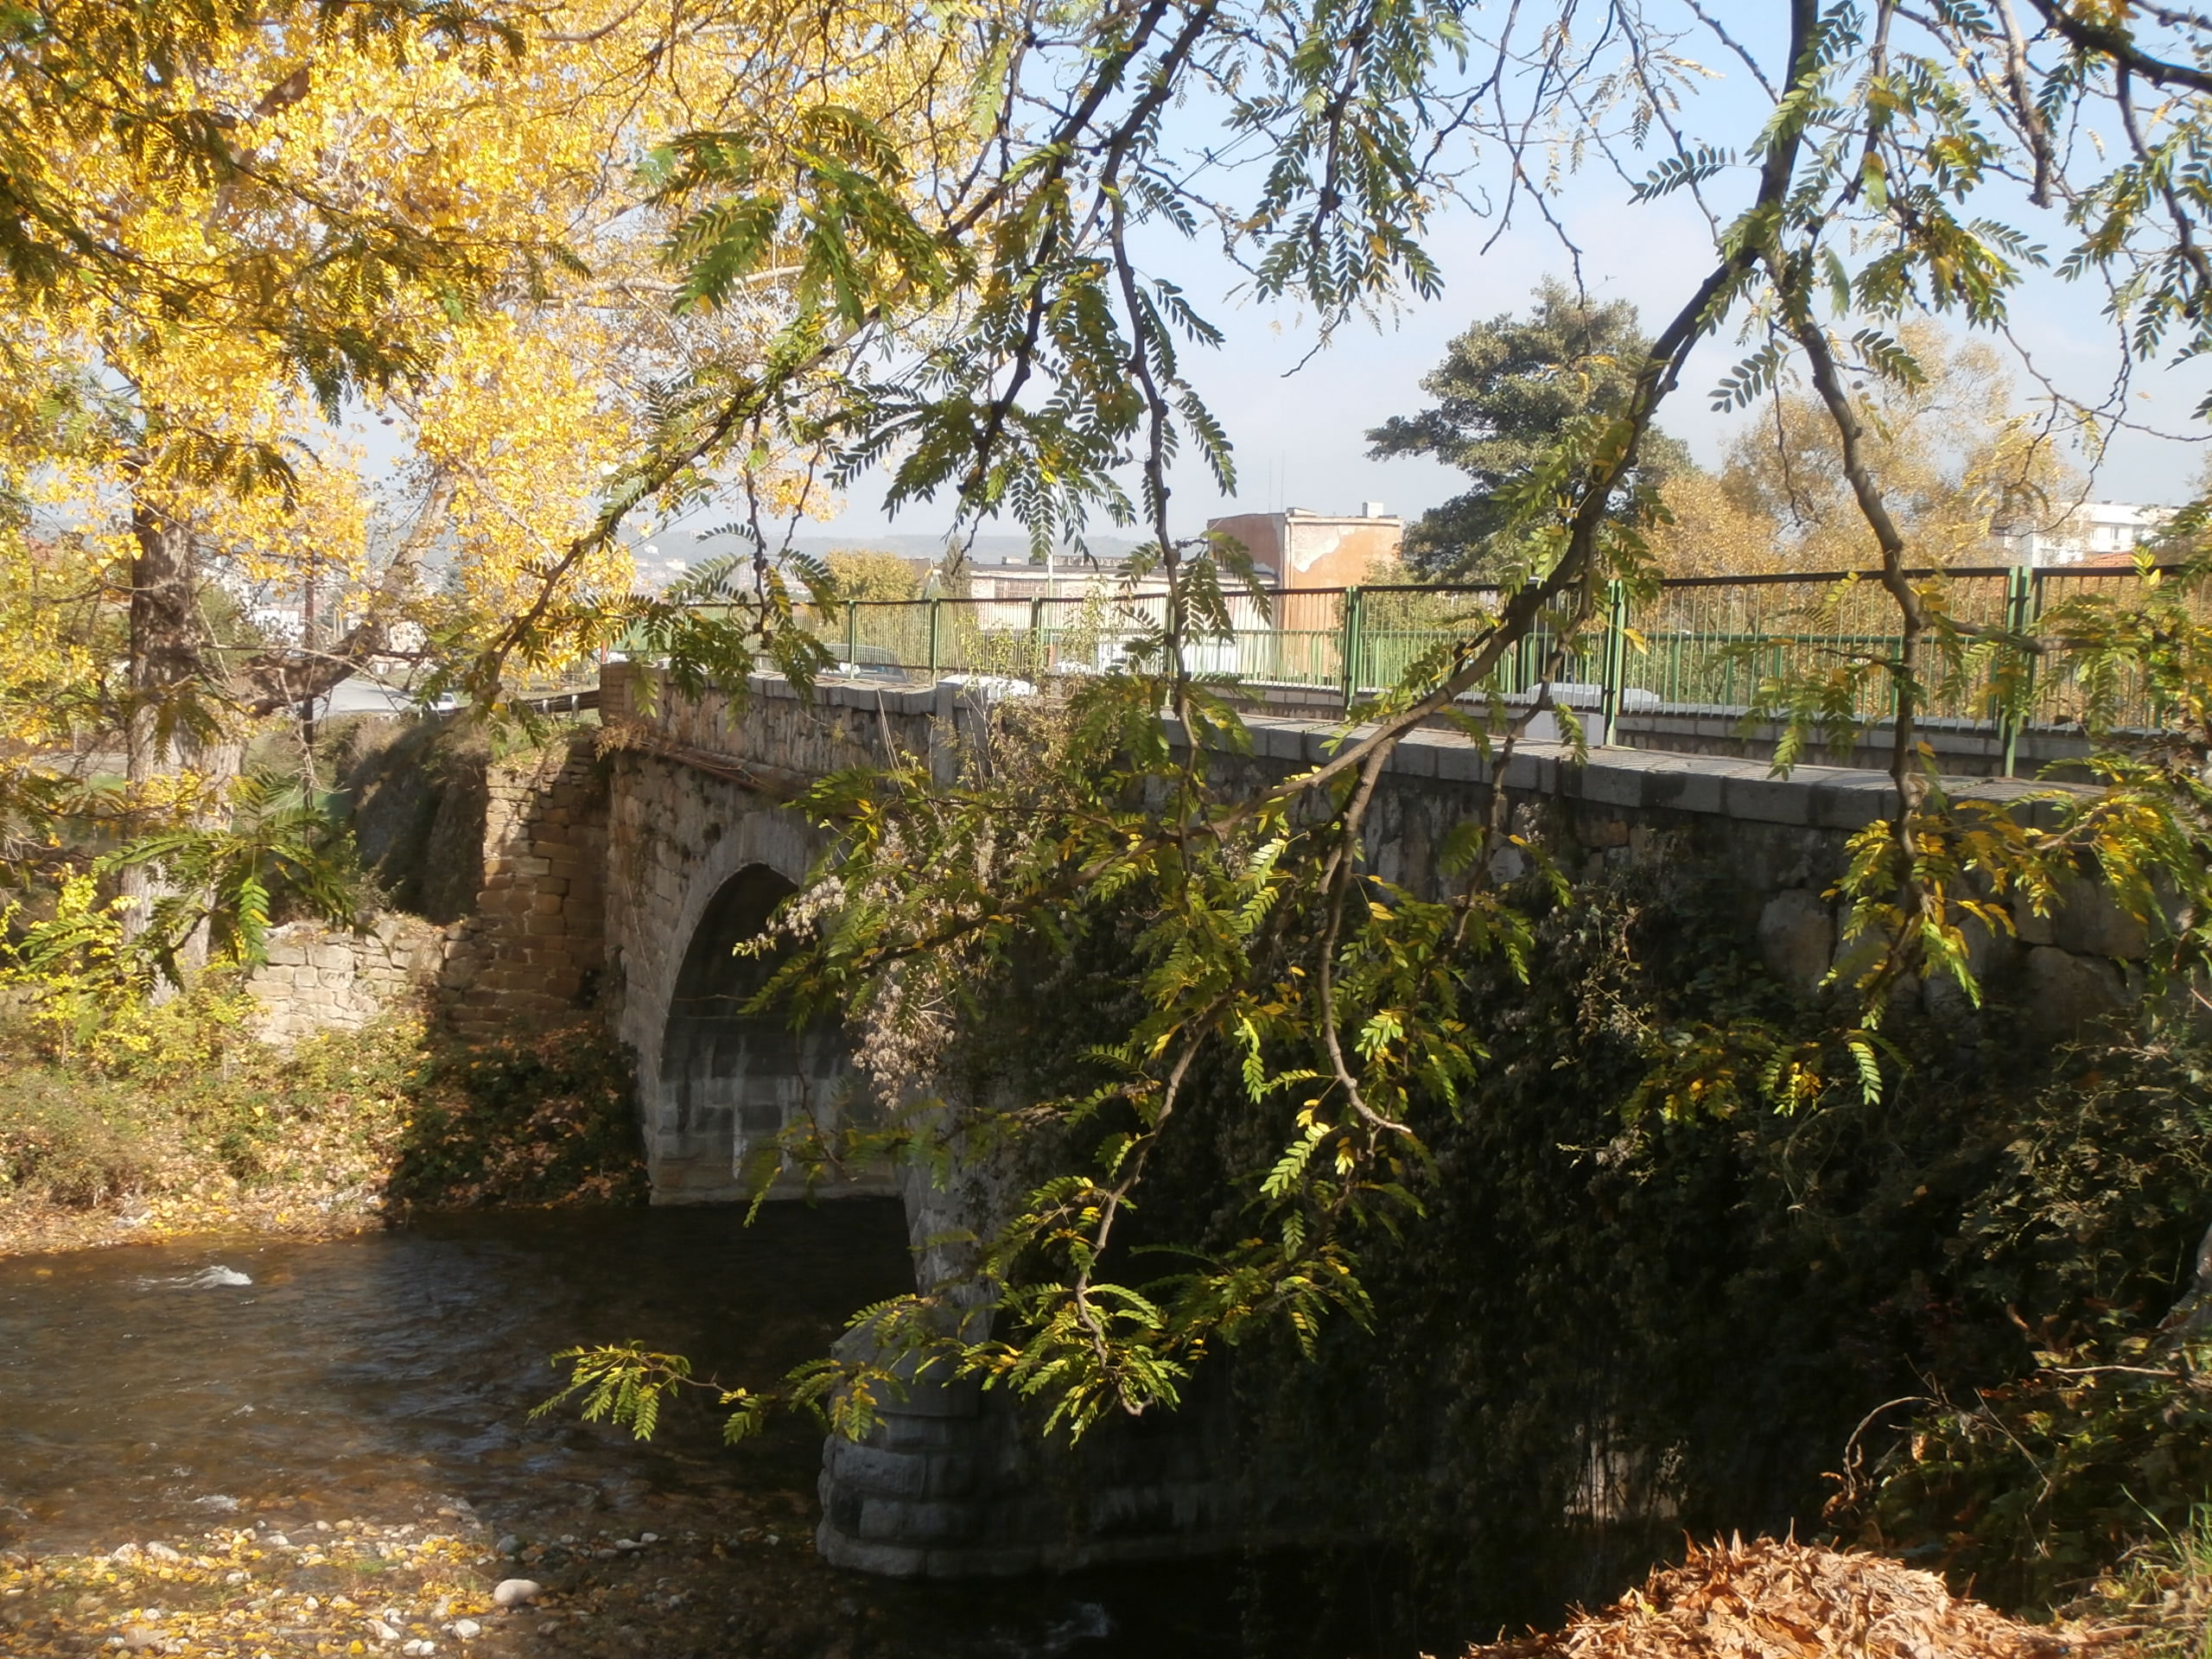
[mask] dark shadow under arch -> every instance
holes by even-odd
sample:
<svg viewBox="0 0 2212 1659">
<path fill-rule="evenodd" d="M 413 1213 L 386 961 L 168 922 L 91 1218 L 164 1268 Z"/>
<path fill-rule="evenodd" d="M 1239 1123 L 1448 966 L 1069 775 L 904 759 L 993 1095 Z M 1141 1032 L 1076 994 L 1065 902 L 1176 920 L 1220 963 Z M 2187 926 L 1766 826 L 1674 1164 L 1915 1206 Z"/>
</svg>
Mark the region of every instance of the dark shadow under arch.
<svg viewBox="0 0 2212 1659">
<path fill-rule="evenodd" d="M 740 869 L 713 895 L 683 950 L 663 1035 L 660 1069 L 663 1124 L 675 1131 L 690 1160 L 726 1161 L 734 1186 L 748 1182 L 761 1160 L 771 1158 L 779 1133 L 811 1117 L 830 1128 L 850 1108 L 851 1066 L 837 1021 L 818 1020 L 795 1031 L 782 1015 L 748 1014 L 743 1008 L 775 969 L 775 957 L 737 953 L 738 944 L 760 937 L 775 907 L 796 890 L 793 883 L 767 866 L 756 864 Z"/>
</svg>

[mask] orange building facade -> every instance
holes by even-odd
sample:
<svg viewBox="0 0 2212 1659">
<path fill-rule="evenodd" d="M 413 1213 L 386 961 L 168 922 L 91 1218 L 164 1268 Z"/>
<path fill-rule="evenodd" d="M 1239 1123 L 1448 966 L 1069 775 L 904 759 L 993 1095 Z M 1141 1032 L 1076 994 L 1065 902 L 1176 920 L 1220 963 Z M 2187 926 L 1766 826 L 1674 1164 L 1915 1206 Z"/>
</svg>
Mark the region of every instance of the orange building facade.
<svg viewBox="0 0 2212 1659">
<path fill-rule="evenodd" d="M 1239 542 L 1274 586 L 1284 591 L 1351 587 L 1367 582 L 1376 569 L 1396 564 L 1404 537 L 1402 518 L 1383 513 L 1380 503 L 1368 503 L 1359 516 L 1325 515 L 1295 507 L 1276 513 L 1243 513 L 1210 519 L 1208 531 Z"/>
</svg>

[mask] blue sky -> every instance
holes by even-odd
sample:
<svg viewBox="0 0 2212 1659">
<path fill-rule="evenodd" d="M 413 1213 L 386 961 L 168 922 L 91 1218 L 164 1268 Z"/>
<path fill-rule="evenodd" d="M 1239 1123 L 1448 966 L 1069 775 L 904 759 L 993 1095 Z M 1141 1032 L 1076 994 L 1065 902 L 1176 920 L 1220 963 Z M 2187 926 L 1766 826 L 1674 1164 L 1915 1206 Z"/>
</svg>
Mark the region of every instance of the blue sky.
<svg viewBox="0 0 2212 1659">
<path fill-rule="evenodd" d="M 1186 353 L 1185 366 L 1232 436 L 1242 476 L 1236 502 L 1225 502 L 1201 467 L 1185 464 L 1175 477 L 1175 526 L 1184 532 L 1230 507 L 1354 512 L 1366 499 L 1410 516 L 1458 493 L 1457 474 L 1427 461 L 1367 460 L 1364 432 L 1389 416 L 1422 406 L 1419 379 L 1440 359 L 1449 340 L 1475 320 L 1522 308 L 1539 277 L 1567 273 L 1567 254 L 1533 216 L 1510 228 L 1484 252 L 1496 225 L 1458 204 L 1433 221 L 1427 244 L 1446 273 L 1440 298 L 1412 304 L 1378 329 L 1354 324 L 1300 368 L 1314 341 L 1308 322 L 1289 309 L 1240 304 L 1227 297 L 1239 274 L 1205 245 L 1156 240 L 1149 256 L 1154 270 L 1179 282 L 1229 336 L 1219 352 Z M 1637 205 L 1617 175 L 1592 165 L 1563 192 L 1565 226 L 1582 250 L 1584 276 L 1596 295 L 1636 302 L 1649 327 L 1672 314 L 1713 258 L 1707 224 L 1684 197 Z M 2111 378 L 2115 354 L 2098 292 L 2044 278 L 2031 283 L 2015 304 L 2015 334 L 2069 394 L 2095 400 Z M 2123 434 L 2111 447 L 2092 492 L 2104 498 L 2143 501 L 2183 500 L 2199 464 L 2197 447 Z M 1706 461 L 1716 460 L 1739 417 L 1713 415 L 1706 393 L 1739 353 L 1726 337 L 1705 346 L 1660 419 Z M 1692 132 L 1737 148 L 1758 128 L 1765 102 L 1746 75 L 1716 48 L 1703 54 L 1719 74 L 1685 118 Z M 2190 411 L 2212 385 L 2212 368 L 2192 365 L 2173 372 L 2140 371 L 2134 412 L 2173 431 L 2190 428 Z M 862 480 L 831 531 L 935 533 L 950 522 L 949 510 L 925 505 L 887 520 Z M 1999 191 L 1993 207 L 2028 224 L 2056 249 L 2065 245 L 2066 228 Z M 1748 169 L 1719 188 L 1749 191 Z"/>
</svg>

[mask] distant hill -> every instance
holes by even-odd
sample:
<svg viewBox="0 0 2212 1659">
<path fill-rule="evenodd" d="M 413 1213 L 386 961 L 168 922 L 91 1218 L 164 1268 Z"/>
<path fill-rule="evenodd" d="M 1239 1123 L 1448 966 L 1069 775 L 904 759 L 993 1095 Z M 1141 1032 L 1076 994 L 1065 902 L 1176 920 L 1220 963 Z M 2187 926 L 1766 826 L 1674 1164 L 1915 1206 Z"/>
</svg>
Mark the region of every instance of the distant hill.
<svg viewBox="0 0 2212 1659">
<path fill-rule="evenodd" d="M 940 535 L 856 532 L 848 534 L 804 533 L 791 538 L 793 550 L 817 556 L 840 550 L 882 551 L 909 558 L 935 562 L 944 551 L 945 538 Z M 663 558 L 680 558 L 690 563 L 741 551 L 744 545 L 734 536 L 699 537 L 678 531 L 653 538 Z M 976 563 L 993 564 L 1029 562 L 1029 539 L 1020 534 L 993 533 L 976 536 L 969 555 Z M 1087 538 L 1091 553 L 1103 559 L 1123 559 L 1141 543 L 1137 537 L 1096 535 Z"/>
</svg>

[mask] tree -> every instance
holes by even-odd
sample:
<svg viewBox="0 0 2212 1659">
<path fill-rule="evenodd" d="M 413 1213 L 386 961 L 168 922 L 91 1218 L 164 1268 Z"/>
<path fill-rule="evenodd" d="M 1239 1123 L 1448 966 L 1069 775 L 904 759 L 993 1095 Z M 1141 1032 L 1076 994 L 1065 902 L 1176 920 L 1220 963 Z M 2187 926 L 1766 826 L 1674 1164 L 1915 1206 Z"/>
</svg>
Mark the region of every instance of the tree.
<svg viewBox="0 0 2212 1659">
<path fill-rule="evenodd" d="M 1983 340 L 1952 340 L 1933 324 L 1915 321 L 1898 331 L 1915 372 L 1870 379 L 1859 394 L 1867 430 L 1862 445 L 1867 465 L 1882 479 L 1884 498 L 1915 564 L 1935 567 L 1995 563 L 2000 554 L 1998 535 L 2019 523 L 2056 522 L 2080 499 L 2081 480 L 2065 463 L 2057 433 L 2015 404 L 2013 385 L 1994 348 Z M 1851 491 L 1834 424 L 1812 392 L 1777 385 L 1731 444 L 1722 477 L 1726 493 L 1743 511 L 1773 523 L 1789 563 L 1803 570 L 1862 569 L 1879 553 Z"/>
<path fill-rule="evenodd" d="M 674 310 L 658 248 L 671 230 L 644 164 L 674 132 L 743 110 L 772 111 L 756 137 L 764 162 L 780 156 L 827 108 L 874 111 L 924 169 L 959 144 L 942 41 L 912 56 L 884 43 L 886 13 L 860 6 L 778 27 L 735 58 L 729 41 L 757 28 L 743 9 L 709 3 L 658 14 L 588 0 L 554 10 L 377 3 L 257 10 L 154 5 L 130 15 L 63 3 L 9 17 L 20 73 L 0 94 L 0 130 L 20 137 L 6 200 L 21 215 L 12 253 L 21 326 L 0 368 L 0 401 L 15 414 L 0 482 L 65 535 L 14 543 L 19 589 L 70 592 L 71 720 L 119 729 L 130 787 L 122 796 L 30 789 L 14 806 L 119 814 L 127 834 L 217 819 L 247 736 L 371 663 L 410 659 L 431 690 L 501 646 L 479 690 L 496 695 L 504 667 L 555 664 L 673 608 L 629 591 L 630 561 L 602 493 L 689 376 L 733 372 L 761 346 L 786 298 L 779 272 L 748 276 L 717 309 Z M 687 505 L 735 480 L 753 520 L 804 505 L 810 445 L 789 427 L 753 429 L 729 468 L 667 475 Z M 54 659 L 37 658 L 8 690 L 29 728 L 52 721 Z M 296 621 L 250 641 L 218 636 L 213 612 L 289 607 Z M 345 420 L 376 416 L 403 447 L 399 466 L 381 480 Z M 113 72 L 134 51 L 162 66 L 150 88 Z M 64 102 L 54 89 L 90 79 L 120 102 Z M 538 574 L 593 527 L 604 531 L 548 581 Z M 91 643 L 114 632 L 120 676 Z M 131 864 L 125 883 L 144 888 L 155 873 Z"/>
<path fill-rule="evenodd" d="M 1982 340 L 1951 339 L 1934 324 L 1915 321 L 1899 331 L 1920 372 L 1917 378 L 1875 380 L 1860 387 L 1869 422 L 1866 445 L 1915 563 L 1929 567 L 1990 564 L 2005 556 L 2002 537 L 2023 526 L 2063 520 L 2085 486 L 2065 460 L 2062 430 L 2017 404 L 2013 384 L 1994 348 Z M 1667 575 L 1839 571 L 1862 568 L 1877 555 L 1846 476 L 1833 423 L 1809 391 L 1777 381 L 1738 429 L 1717 475 L 1691 466 L 1669 473 L 1659 487 L 1666 519 L 1649 534 L 1653 558 Z"/>
<path fill-rule="evenodd" d="M 1444 361 L 1421 383 L 1439 403 L 1413 416 L 1397 416 L 1369 433 L 1370 457 L 1430 456 L 1469 474 L 1474 487 L 1416 519 L 1406 537 L 1410 562 L 1422 575 L 1458 580 L 1504 578 L 1524 556 L 1505 532 L 1516 522 L 1509 493 L 1550 454 L 1567 422 L 1580 417 L 1612 415 L 1624 407 L 1648 347 L 1633 305 L 1623 300 L 1598 303 L 1548 277 L 1535 289 L 1533 309 L 1524 320 L 1505 313 L 1478 324 L 1452 340 Z M 1656 430 L 1647 435 L 1629 490 L 1657 488 L 1689 465 L 1687 449 Z"/>
<path fill-rule="evenodd" d="M 1757 503 L 1748 502 L 1728 478 L 1691 466 L 1672 474 L 1659 486 L 1659 504 L 1663 517 L 1648 533 L 1652 558 L 1656 569 L 1668 577 L 1713 576 L 1747 574 L 1777 574 L 1796 567 L 1779 523 Z"/>
<path fill-rule="evenodd" d="M 862 601 L 912 600 L 919 595 L 923 585 L 913 562 L 894 554 L 865 550 L 848 550 L 831 552 L 824 560 L 841 599 Z"/>
<path fill-rule="evenodd" d="M 893 500 L 953 493 L 966 514 L 1013 509 L 1042 537 L 1101 512 L 1144 521 L 1169 589 L 1163 625 L 1122 674 L 1074 688 L 1051 728 L 997 749 L 950 789 L 906 768 L 840 778 L 813 800 L 838 842 L 793 918 L 798 945 L 772 988 L 805 1012 L 848 1014 L 906 1071 L 925 1104 L 893 1116 L 886 1144 L 931 1166 L 963 1136 L 1020 1142 L 1041 1170 L 955 1279 L 868 1315 L 880 1349 L 1048 1399 L 1067 1424 L 1173 1402 L 1192 1367 L 1260 1325 L 1359 1314 L 1358 1238 L 1411 1211 L 1425 1156 L 1409 1109 L 1467 1109 L 1481 1076 L 1483 1035 L 1463 1022 L 1467 975 L 1524 963 L 1531 906 L 1560 894 L 1502 888 L 1489 875 L 1504 826 L 1473 826 L 1452 855 L 1465 886 L 1436 900 L 1395 891 L 1363 868 L 1364 817 L 1393 745 L 1483 684 L 1541 616 L 1569 632 L 1597 626 L 1605 582 L 1649 582 L 1653 423 L 1699 344 L 1732 327 L 1748 348 L 1713 397 L 1747 409 L 1794 369 L 1806 377 L 1894 618 L 1831 677 L 1784 692 L 1802 729 L 1878 686 L 1891 714 L 1895 814 L 1860 835 L 1842 888 L 1853 949 L 1830 1006 L 1798 1028 L 1750 1023 L 1704 1032 L 1641 1097 L 1674 1113 L 1815 1107 L 1835 1092 L 1891 1087 L 1880 1026 L 1901 977 L 1945 975 L 1974 996 L 1966 928 L 2005 928 L 2079 871 L 2160 872 L 2169 899 L 2122 874 L 2123 902 L 2159 923 L 2164 972 L 2201 972 L 2212 860 L 2199 731 L 2131 752 L 2107 704 L 2093 715 L 2102 789 L 2054 801 L 2055 826 L 1951 804 L 1923 755 L 1918 727 L 1934 680 L 1970 655 L 1993 664 L 2017 713 L 2028 659 L 2097 661 L 2107 692 L 2124 658 L 2162 683 L 2182 683 L 2202 635 L 2086 611 L 2031 636 L 1954 616 L 1879 478 L 1881 397 L 1929 378 L 1904 329 L 1926 317 L 1999 334 L 2024 275 L 2047 258 L 2008 181 L 2069 245 L 2057 274 L 2100 285 L 2131 364 L 2212 343 L 2212 274 L 2187 161 L 2206 140 L 2212 33 L 2181 13 L 2139 20 L 2058 0 L 2031 0 L 2031 37 L 2005 0 L 1925 14 L 1789 0 L 1780 51 L 1749 48 L 1700 10 L 1512 12 L 1480 39 L 1461 14 L 1369 4 L 1261 9 L 1163 0 L 1087 13 L 1078 38 L 1039 13 L 987 54 L 1001 90 L 984 165 L 927 205 L 809 230 L 824 266 L 873 275 L 823 296 L 815 327 L 783 360 L 797 378 L 861 340 L 912 342 L 907 361 L 852 388 L 839 419 L 853 466 L 890 457 Z M 1134 257 L 1135 224 L 1230 226 L 1262 296 L 1296 295 L 1330 327 L 1402 288 L 1431 293 L 1439 276 L 1419 239 L 1429 206 L 1471 142 L 1497 156 L 1501 202 L 1546 213 L 1575 160 L 1600 156 L 1646 200 L 1686 198 L 1712 227 L 1710 263 L 1603 399 L 1568 399 L 1547 442 L 1492 474 L 1491 537 L 1529 578 L 1370 706 L 1330 759 L 1256 797 L 1223 786 L 1213 756 L 1240 743 L 1236 715 L 1185 669 L 1184 642 L 1224 626 L 1225 572 L 1169 532 L 1167 459 L 1189 441 L 1227 478 L 1230 455 L 1179 365 L 1211 327 Z M 1127 1007 L 1065 1094 L 1016 1106 L 934 1081 L 928 1060 L 983 994 L 1090 950 L 1120 963 Z M 1161 1257 L 1127 1248 L 1130 1213 L 1159 1149 L 1187 1134 L 1209 1088 L 1238 1099 L 1235 1224 Z M 1204 92 L 1263 158 L 1249 200 L 1202 199 L 1164 153 L 1163 109 Z M 1710 138 L 1695 132 L 1696 41 L 1742 65 L 1767 98 L 1755 125 Z M 698 143 L 682 185 L 730 221 L 767 210 L 747 174 Z M 855 1427 L 891 1376 L 863 1353 L 807 1383 Z M 749 232 L 683 247 L 702 270 L 740 269 L 762 243 Z M 950 334 L 899 327 L 916 296 L 960 308 Z M 652 1379 L 649 1361 L 600 1355 L 594 1376 Z M 716 405 L 734 421 L 769 394 L 757 379 Z M 2090 120 L 2125 138 L 2109 149 L 2069 137 Z M 1163 741 L 1163 707 L 1192 741 Z"/>
</svg>

